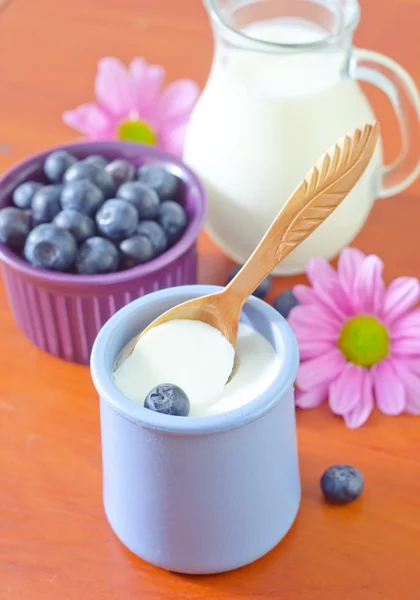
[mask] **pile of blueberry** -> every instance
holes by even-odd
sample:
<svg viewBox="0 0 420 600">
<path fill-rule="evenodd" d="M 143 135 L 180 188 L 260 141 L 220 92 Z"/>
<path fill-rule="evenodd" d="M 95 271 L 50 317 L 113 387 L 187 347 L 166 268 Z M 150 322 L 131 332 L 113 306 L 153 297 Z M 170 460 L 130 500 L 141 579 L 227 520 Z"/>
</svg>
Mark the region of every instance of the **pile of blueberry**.
<svg viewBox="0 0 420 600">
<path fill-rule="evenodd" d="M 44 173 L 48 183 L 27 181 L 18 186 L 13 193 L 14 206 L 0 209 L 0 242 L 22 255 L 32 266 L 57 271 L 84 274 L 101 274 L 114 272 L 148 262 L 160 255 L 177 242 L 184 232 L 188 222 L 185 210 L 179 202 L 180 190 L 180 181 L 174 174 L 157 164 L 145 164 L 136 170 L 132 164 L 125 160 L 119 159 L 109 162 L 99 155 L 92 155 L 80 161 L 66 151 L 55 151 L 48 156 L 44 164 Z"/>
</svg>

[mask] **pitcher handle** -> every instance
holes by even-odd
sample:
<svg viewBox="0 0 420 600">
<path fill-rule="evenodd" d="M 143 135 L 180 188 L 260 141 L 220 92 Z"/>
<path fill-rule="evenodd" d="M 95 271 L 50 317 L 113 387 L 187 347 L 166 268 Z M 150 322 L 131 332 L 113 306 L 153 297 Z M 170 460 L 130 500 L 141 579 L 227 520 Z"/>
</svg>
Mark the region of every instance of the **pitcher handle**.
<svg viewBox="0 0 420 600">
<path fill-rule="evenodd" d="M 398 120 L 401 134 L 402 145 L 400 155 L 392 164 L 383 167 L 382 175 L 379 192 L 379 197 L 383 198 L 395 195 L 410 186 L 420 174 L 420 95 L 415 83 L 403 67 L 393 60 L 377 52 L 357 48 L 353 50 L 350 68 L 350 74 L 359 80 L 369 82 L 382 90 L 390 100 Z"/>
</svg>

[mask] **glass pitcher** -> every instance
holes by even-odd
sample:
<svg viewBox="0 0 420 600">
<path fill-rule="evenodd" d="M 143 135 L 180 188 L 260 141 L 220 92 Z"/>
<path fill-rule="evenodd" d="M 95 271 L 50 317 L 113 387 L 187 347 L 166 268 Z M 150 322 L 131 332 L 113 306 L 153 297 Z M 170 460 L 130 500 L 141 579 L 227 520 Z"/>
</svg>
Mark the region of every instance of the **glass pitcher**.
<svg viewBox="0 0 420 600">
<path fill-rule="evenodd" d="M 303 272 L 309 258 L 319 256 L 330 259 L 355 238 L 368 216 L 375 198 L 394 195 L 409 186 L 420 173 L 420 97 L 413 80 L 396 62 L 375 52 L 357 49 L 352 46 L 352 37 L 359 20 L 359 6 L 356 0 L 205 0 L 214 30 L 215 50 L 210 76 L 191 118 L 186 134 L 184 159 L 202 179 L 209 196 L 208 231 L 217 244 L 237 263 L 245 262 L 284 203 L 306 173 L 323 153 L 345 133 L 375 119 L 374 114 L 357 80 L 367 81 L 381 88 L 391 101 L 400 125 L 402 144 L 401 154 L 393 164 L 383 167 L 381 142 L 364 175 L 340 207 L 276 270 L 274 274 L 295 274 Z"/>
</svg>

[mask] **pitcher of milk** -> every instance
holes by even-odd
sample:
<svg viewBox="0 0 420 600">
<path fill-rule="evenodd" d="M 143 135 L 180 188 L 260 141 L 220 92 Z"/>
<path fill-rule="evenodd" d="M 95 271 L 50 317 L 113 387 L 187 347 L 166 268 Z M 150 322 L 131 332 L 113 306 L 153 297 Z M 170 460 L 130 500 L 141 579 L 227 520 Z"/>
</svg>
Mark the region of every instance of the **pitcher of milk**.
<svg viewBox="0 0 420 600">
<path fill-rule="evenodd" d="M 394 195 L 409 186 L 420 173 L 420 97 L 413 80 L 399 64 L 378 53 L 352 47 L 352 37 L 359 20 L 358 0 L 204 0 L 210 16 L 214 32 L 215 50 L 210 76 L 191 118 L 186 135 L 184 159 L 202 179 L 209 196 L 208 231 L 217 244 L 238 264 L 246 261 L 282 205 L 312 165 L 333 143 L 347 132 L 374 119 L 374 113 L 359 85 L 358 80 L 370 82 L 383 90 L 394 108 L 401 130 L 402 150 L 394 164 L 383 166 L 381 143 L 367 171 L 340 207 L 300 246 L 284 261 L 274 274 L 295 274 L 303 272 L 308 259 L 315 256 L 331 259 L 355 238 L 368 216 L 375 198 Z"/>
</svg>

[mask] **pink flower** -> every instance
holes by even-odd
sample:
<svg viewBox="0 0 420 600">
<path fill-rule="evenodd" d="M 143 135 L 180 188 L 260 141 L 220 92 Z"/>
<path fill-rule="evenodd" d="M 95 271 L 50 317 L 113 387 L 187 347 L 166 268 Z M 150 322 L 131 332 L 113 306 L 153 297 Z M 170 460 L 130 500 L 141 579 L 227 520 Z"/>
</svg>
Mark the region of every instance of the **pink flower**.
<svg viewBox="0 0 420 600">
<path fill-rule="evenodd" d="M 186 79 L 175 81 L 161 91 L 165 75 L 165 70 L 161 66 L 149 65 L 143 58 L 134 58 L 128 69 L 117 59 L 110 57 L 99 61 L 95 84 L 97 103 L 86 103 L 71 111 L 66 111 L 63 115 L 64 123 L 81 132 L 91 139 L 102 140 L 118 139 L 139 142 L 157 146 L 177 156 L 181 156 L 186 126 L 199 93 L 198 85 L 194 82 Z"/>
<path fill-rule="evenodd" d="M 343 417 L 348 428 L 356 428 L 365 423 L 372 411 L 375 403 L 385 415 L 397 415 L 404 411 L 416 415 L 420 414 L 420 308 L 415 308 L 420 298 L 420 283 L 415 277 L 399 277 L 386 288 L 382 277 L 383 263 L 376 255 L 366 256 L 358 249 L 346 248 L 340 254 L 337 271 L 324 259 L 312 259 L 307 265 L 307 275 L 313 287 L 298 284 L 293 290 L 300 304 L 291 311 L 289 319 L 298 341 L 302 360 L 296 381 L 298 388 L 296 403 L 301 408 L 315 407 L 327 398 L 332 412 Z"/>
</svg>

